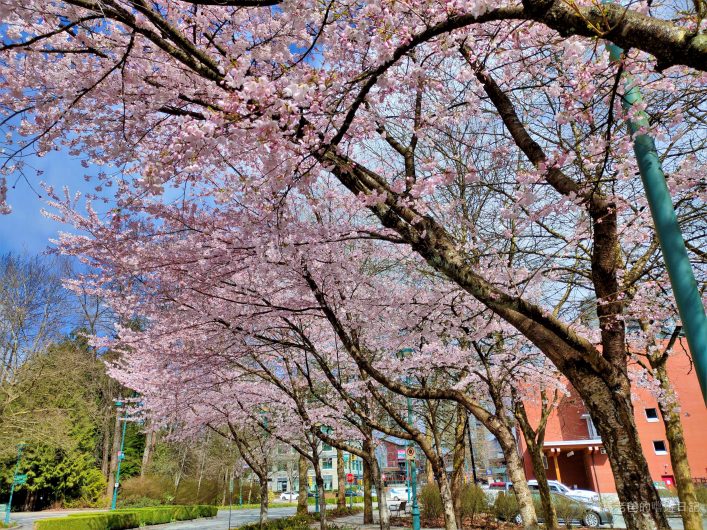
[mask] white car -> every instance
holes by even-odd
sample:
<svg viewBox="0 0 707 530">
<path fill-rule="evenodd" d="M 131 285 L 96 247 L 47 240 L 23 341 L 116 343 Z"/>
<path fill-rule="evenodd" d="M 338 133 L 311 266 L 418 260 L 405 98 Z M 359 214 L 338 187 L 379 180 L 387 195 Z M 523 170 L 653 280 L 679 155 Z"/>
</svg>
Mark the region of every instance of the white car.
<svg viewBox="0 0 707 530">
<path fill-rule="evenodd" d="M 406 487 L 389 487 L 387 493 L 387 497 L 392 500 L 397 501 L 407 500 L 408 495 Z"/>
<path fill-rule="evenodd" d="M 600 498 L 596 492 L 590 490 L 572 489 L 561 483 L 555 480 L 548 480 L 548 484 L 549 488 L 552 493 L 559 493 L 576 500 L 587 503 L 594 504 L 598 503 Z M 528 480 L 528 487 L 532 490 L 538 491 L 538 484 L 537 480 Z"/>
<path fill-rule="evenodd" d="M 292 502 L 292 501 L 296 501 L 298 498 L 298 493 L 296 492 L 282 492 L 280 496 L 280 500 Z"/>
</svg>

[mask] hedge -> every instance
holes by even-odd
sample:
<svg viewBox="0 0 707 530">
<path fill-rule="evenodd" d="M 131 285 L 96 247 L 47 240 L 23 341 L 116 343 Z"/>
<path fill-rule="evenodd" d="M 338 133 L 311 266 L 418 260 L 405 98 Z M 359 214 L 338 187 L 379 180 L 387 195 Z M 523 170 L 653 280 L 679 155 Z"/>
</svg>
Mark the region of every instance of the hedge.
<svg viewBox="0 0 707 530">
<path fill-rule="evenodd" d="M 269 520 L 266 524 L 262 526 L 258 523 L 252 523 L 239 527 L 239 530 L 309 530 L 312 519 L 311 517 L 302 515 L 298 516 L 294 516 Z"/>
<path fill-rule="evenodd" d="M 167 523 L 177 520 L 189 520 L 204 517 L 216 517 L 218 509 L 214 506 L 196 505 L 194 506 L 166 506 L 129 509 L 121 509 L 109 512 L 97 513 L 76 513 L 63 517 L 40 520 L 35 523 L 34 530 L 119 530 L 137 528 L 141 526 Z"/>
</svg>

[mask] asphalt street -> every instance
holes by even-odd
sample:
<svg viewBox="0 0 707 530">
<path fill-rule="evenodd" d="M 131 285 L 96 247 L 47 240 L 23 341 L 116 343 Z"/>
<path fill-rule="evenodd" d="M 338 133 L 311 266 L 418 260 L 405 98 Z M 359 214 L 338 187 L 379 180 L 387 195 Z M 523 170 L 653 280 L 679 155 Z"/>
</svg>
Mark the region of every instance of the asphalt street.
<svg viewBox="0 0 707 530">
<path fill-rule="evenodd" d="M 229 514 L 228 510 L 220 510 L 217 517 L 150 526 L 144 528 L 174 530 L 228 530 Z M 16 529 L 27 530 L 32 529 L 34 521 L 52 517 L 58 517 L 70 513 L 74 513 L 78 510 L 53 511 L 18 513 L 12 513 L 12 520 L 20 524 Z M 243 525 L 257 521 L 259 517 L 259 509 L 244 509 L 242 510 L 233 510 L 231 516 L 231 528 L 236 528 Z M 271 507 L 269 511 L 269 517 L 273 519 L 294 515 L 296 507 Z M 669 522 L 672 529 L 677 530 L 683 530 L 682 520 L 678 518 L 671 518 Z M 622 518 L 617 516 L 613 528 L 625 528 Z M 707 529 L 707 519 L 704 519 L 705 527 Z"/>
</svg>

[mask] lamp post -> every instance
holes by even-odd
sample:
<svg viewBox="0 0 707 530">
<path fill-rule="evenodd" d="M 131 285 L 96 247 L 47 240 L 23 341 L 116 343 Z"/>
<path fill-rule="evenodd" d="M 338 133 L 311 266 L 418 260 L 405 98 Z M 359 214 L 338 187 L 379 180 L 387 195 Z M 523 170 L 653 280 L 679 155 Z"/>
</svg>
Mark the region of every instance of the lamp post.
<svg viewBox="0 0 707 530">
<path fill-rule="evenodd" d="M 413 456 L 408 462 L 410 473 L 409 483 L 411 487 L 408 487 L 408 498 L 412 497 L 412 507 L 411 511 L 412 517 L 412 526 L 413 530 L 420 530 L 421 526 L 420 519 L 420 513 L 417 496 L 417 474 L 415 457 Z M 412 398 L 407 397 L 408 424 L 411 425 L 413 424 Z M 412 353 L 413 349 L 405 348 L 400 351 L 401 359 L 405 353 Z M 414 456 L 414 442 L 409 439 L 407 446 L 412 449 L 412 453 Z M 410 386 L 410 379 L 408 375 L 406 378 L 406 385 Z"/>
<path fill-rule="evenodd" d="M 703 398 L 707 405 L 707 319 L 689 258 L 654 140 L 652 136 L 640 131 L 650 125 L 647 114 L 642 111 L 637 113 L 627 122 L 634 141 L 634 151 L 660 246 L 682 323 L 695 367 Z M 622 98 L 622 105 L 627 112 L 635 105 L 642 102 L 641 92 L 628 76 L 625 83 L 626 90 Z M 609 42 L 607 46 L 612 62 L 620 61 L 623 49 Z"/>
<path fill-rule="evenodd" d="M 21 460 L 22 451 L 26 444 L 21 443 L 17 445 L 18 451 L 16 464 L 13 475 L 13 479 L 11 487 L 9 499 L 5 511 L 5 516 L 4 521 L 5 525 L 10 525 L 10 516 L 13 496 L 14 494 L 15 485 L 20 485 L 26 482 L 27 475 L 18 475 L 19 468 Z"/>
<path fill-rule="evenodd" d="M 120 414 L 123 410 L 124 415 L 120 420 L 122 423 L 120 448 L 118 454 L 116 455 L 117 459 L 117 463 L 113 495 L 112 494 L 111 510 L 115 510 L 117 505 L 117 498 L 119 486 L 121 466 L 122 461 L 124 458 L 124 445 L 127 423 L 127 413 L 125 403 L 121 400 L 116 400 L 115 403 L 118 410 L 117 413 Z"/>
</svg>

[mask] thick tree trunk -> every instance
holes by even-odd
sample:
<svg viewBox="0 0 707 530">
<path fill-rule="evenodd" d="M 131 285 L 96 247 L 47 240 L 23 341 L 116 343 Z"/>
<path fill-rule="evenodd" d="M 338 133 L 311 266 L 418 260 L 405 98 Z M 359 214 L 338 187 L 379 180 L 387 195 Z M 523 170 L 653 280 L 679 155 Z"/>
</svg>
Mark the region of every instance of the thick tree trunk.
<svg viewBox="0 0 707 530">
<path fill-rule="evenodd" d="M 121 412 L 119 409 L 116 414 L 113 436 L 112 453 L 111 451 L 109 474 L 106 493 L 110 498 L 113 494 L 113 491 L 115 487 L 115 477 L 117 469 L 118 457 L 118 453 L 120 449 L 121 427 Z"/>
<path fill-rule="evenodd" d="M 529 440 L 526 436 L 526 442 L 531 458 L 534 474 L 538 484 L 540 500 L 543 512 L 544 524 L 547 529 L 553 530 L 558 528 L 558 524 L 557 515 L 552 500 L 545 470 L 541 446 L 540 448 L 534 440 Z"/>
<path fill-rule="evenodd" d="M 438 484 L 443 505 L 444 515 L 445 530 L 456 530 L 459 528 L 456 521 L 454 505 L 450 484 L 446 472 L 441 461 L 434 465 L 435 473 L 435 477 Z"/>
<path fill-rule="evenodd" d="M 153 431 L 149 426 L 146 435 L 145 444 L 143 452 L 142 462 L 140 472 L 140 476 L 144 476 L 150 461 L 152 446 Z"/>
<path fill-rule="evenodd" d="M 109 475 L 110 453 L 111 449 L 110 414 L 107 412 L 103 415 L 102 430 L 103 437 L 102 437 L 101 472 L 108 482 L 110 477 Z"/>
<path fill-rule="evenodd" d="M 343 450 L 337 448 L 337 508 L 343 509 L 346 505 L 346 481 L 344 465 L 344 457 Z"/>
<path fill-rule="evenodd" d="M 305 515 L 308 511 L 308 468 L 309 468 L 307 459 L 304 456 L 300 455 L 298 461 L 298 475 L 299 485 L 298 492 L 297 515 Z"/>
<path fill-rule="evenodd" d="M 465 442 L 466 422 L 466 409 L 461 405 L 457 405 L 456 410 L 455 439 L 455 443 L 453 451 L 453 467 L 451 483 L 451 491 L 456 524 L 458 528 L 462 527 L 461 503 L 462 497 L 462 491 L 464 484 L 463 476 L 466 446 Z"/>
<path fill-rule="evenodd" d="M 426 484 L 435 484 L 435 476 L 433 468 L 430 459 L 426 458 L 425 463 L 425 468 Z M 425 438 L 428 445 L 433 446 L 433 438 L 431 432 L 428 430 L 425 434 Z"/>
<path fill-rule="evenodd" d="M 324 481 L 318 464 L 314 465 L 315 474 L 315 478 L 319 499 L 320 530 L 326 530 L 326 502 L 324 485 Z"/>
<path fill-rule="evenodd" d="M 372 491 L 371 493 L 372 485 L 372 478 L 371 465 L 366 457 L 363 461 L 363 505 L 364 503 L 363 512 L 363 524 L 373 524 L 373 514 Z"/>
<path fill-rule="evenodd" d="M 534 530 L 538 528 L 537 517 L 531 493 L 528 487 L 524 471 L 522 462 L 517 450 L 517 444 L 512 432 L 508 429 L 499 429 L 493 432 L 499 442 L 505 458 L 507 470 L 510 478 L 513 484 L 513 488 L 518 502 L 520 514 L 523 522 L 523 527 L 527 530 Z"/>
<path fill-rule="evenodd" d="M 390 530 L 390 514 L 386 500 L 386 496 L 384 483 L 382 479 L 382 474 L 375 455 L 372 445 L 369 445 L 369 453 L 371 456 L 371 474 L 376 486 L 377 497 L 379 516 L 379 524 L 381 530 Z"/>
<path fill-rule="evenodd" d="M 259 522 L 261 527 L 266 524 L 268 520 L 269 498 L 268 484 L 267 477 L 267 473 L 263 474 L 259 474 L 258 476 L 260 483 L 259 487 L 260 493 L 260 513 Z"/>
<path fill-rule="evenodd" d="M 656 376 L 664 393 L 664 399 L 659 401 L 659 405 L 669 447 L 669 454 L 679 498 L 682 506 L 681 516 L 683 521 L 684 530 L 702 530 L 702 519 L 700 505 L 697 500 L 695 489 L 688 460 L 683 428 L 675 395 L 664 364 L 656 366 Z"/>
<path fill-rule="evenodd" d="M 668 530 L 669 526 L 659 497 L 653 484 L 637 431 L 634 418 L 634 411 L 630 398 L 631 394 L 629 378 L 624 374 L 614 374 L 601 376 L 588 374 L 578 366 L 571 380 L 584 401 L 604 444 L 611 466 L 625 521 L 629 530 Z"/>
</svg>

